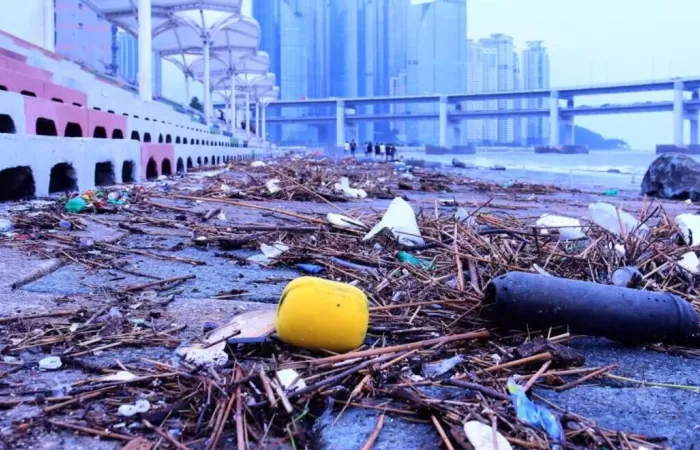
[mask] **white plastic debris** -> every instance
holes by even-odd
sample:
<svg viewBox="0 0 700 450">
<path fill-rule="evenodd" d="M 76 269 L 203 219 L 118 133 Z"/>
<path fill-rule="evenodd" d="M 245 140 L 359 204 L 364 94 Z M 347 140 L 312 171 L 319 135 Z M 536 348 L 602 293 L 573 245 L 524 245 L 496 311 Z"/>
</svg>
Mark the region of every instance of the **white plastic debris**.
<svg viewBox="0 0 700 450">
<path fill-rule="evenodd" d="M 680 262 L 679 260 L 677 265 L 691 274 L 695 275 L 700 274 L 700 261 L 697 256 L 695 252 L 688 252 L 682 255 Z"/>
<path fill-rule="evenodd" d="M 581 229 L 581 225 L 579 219 L 545 213 L 535 222 L 535 226 L 542 227 L 541 234 L 548 234 L 551 228 L 556 228 L 559 234 L 561 240 L 573 240 L 581 238 L 585 236 Z"/>
<path fill-rule="evenodd" d="M 130 417 L 136 414 L 143 413 L 149 411 L 151 406 L 149 400 L 137 400 L 134 405 L 126 404 L 128 405 L 121 405 L 118 409 L 117 413 L 122 416 L 126 417 Z"/>
<path fill-rule="evenodd" d="M 367 193 L 362 189 L 351 188 L 349 184 L 349 179 L 346 177 L 341 177 L 340 181 L 339 183 L 335 183 L 334 187 L 336 191 L 342 192 L 346 197 L 351 198 L 367 198 Z"/>
<path fill-rule="evenodd" d="M 228 185 L 224 183 L 221 184 L 220 190 L 225 193 L 227 193 L 231 191 L 231 187 Z"/>
<path fill-rule="evenodd" d="M 43 359 L 39 361 L 39 368 L 47 370 L 54 370 L 60 368 L 62 364 L 61 358 L 57 356 L 50 356 Z"/>
<path fill-rule="evenodd" d="M 346 216 L 340 214 L 332 213 L 327 213 L 327 219 L 330 224 L 339 228 L 355 230 L 360 230 L 365 229 L 368 227 L 361 222 Z"/>
<path fill-rule="evenodd" d="M 390 204 L 382 219 L 362 240 L 367 241 L 383 230 L 388 228 L 398 240 L 400 244 L 409 246 L 416 245 L 423 245 L 424 241 L 421 236 L 416 219 L 415 213 L 409 204 L 401 198 L 395 198 Z"/>
<path fill-rule="evenodd" d="M 688 245 L 692 247 L 700 245 L 700 215 L 685 213 L 677 216 L 675 219 L 684 241 Z"/>
<path fill-rule="evenodd" d="M 9 220 L 5 219 L 0 219 L 0 233 L 3 233 L 12 231 L 14 227 L 12 223 Z"/>
<path fill-rule="evenodd" d="M 283 387 L 287 390 L 291 390 L 302 389 L 307 386 L 305 382 L 301 377 L 299 373 L 292 369 L 285 369 L 277 371 L 276 375 Z"/>
<path fill-rule="evenodd" d="M 614 244 L 613 249 L 614 247 L 615 252 L 621 257 L 624 257 L 626 253 L 626 249 L 624 245 L 622 244 Z"/>
<path fill-rule="evenodd" d="M 533 268 L 534 271 L 541 275 L 548 276 L 552 276 L 551 274 L 537 264 L 533 264 L 532 268 Z"/>
<path fill-rule="evenodd" d="M 474 448 L 476 450 L 512 450 L 512 446 L 500 432 L 496 430 L 495 433 L 492 427 L 477 421 L 469 421 L 464 424 L 464 431 L 467 438 Z"/>
<path fill-rule="evenodd" d="M 228 219 L 223 211 L 217 215 L 217 219 L 220 221 L 225 221 Z"/>
<path fill-rule="evenodd" d="M 289 250 L 288 246 L 280 242 L 277 242 L 272 245 L 261 244 L 262 255 L 254 255 L 246 259 L 249 261 L 264 264 L 271 262 L 271 260 L 280 256 L 285 252 Z"/>
<path fill-rule="evenodd" d="M 167 180 L 168 177 L 165 175 L 161 175 L 157 177 L 157 181 L 162 181 Z"/>
<path fill-rule="evenodd" d="M 214 346 L 205 349 L 203 348 L 192 348 L 187 351 L 185 358 L 187 362 L 197 366 L 222 366 L 228 362 L 228 354 L 219 346 Z"/>
<path fill-rule="evenodd" d="M 463 357 L 460 355 L 453 356 L 455 357 L 432 363 L 424 364 L 422 368 L 423 375 L 428 378 L 433 378 L 444 374 L 448 372 L 463 361 Z"/>
<path fill-rule="evenodd" d="M 692 200 L 690 199 L 686 199 L 684 202 L 684 204 L 689 205 L 693 204 L 692 203 Z"/>
<path fill-rule="evenodd" d="M 589 213 L 594 223 L 614 234 L 619 235 L 628 235 L 637 228 L 637 234 L 644 234 L 648 233 L 649 229 L 645 224 L 640 225 L 638 229 L 639 221 L 628 213 L 607 203 L 598 202 L 589 205 Z"/>
<path fill-rule="evenodd" d="M 472 215 L 464 208 L 460 208 L 455 212 L 454 217 L 457 222 L 464 222 L 467 226 L 472 227 L 476 226 L 477 222 L 476 221 L 476 217 Z"/>
<path fill-rule="evenodd" d="M 129 381 L 138 377 L 131 372 L 125 371 L 119 371 L 113 374 L 106 375 L 100 378 L 100 381 Z"/>
<path fill-rule="evenodd" d="M 265 162 L 261 161 L 253 161 L 250 165 L 250 167 L 257 168 L 262 167 L 266 167 L 267 165 Z"/>
<path fill-rule="evenodd" d="M 269 180 L 268 180 L 265 185 L 269 192 L 273 194 L 278 192 L 281 190 L 280 181 L 279 179 L 274 178 Z"/>
</svg>

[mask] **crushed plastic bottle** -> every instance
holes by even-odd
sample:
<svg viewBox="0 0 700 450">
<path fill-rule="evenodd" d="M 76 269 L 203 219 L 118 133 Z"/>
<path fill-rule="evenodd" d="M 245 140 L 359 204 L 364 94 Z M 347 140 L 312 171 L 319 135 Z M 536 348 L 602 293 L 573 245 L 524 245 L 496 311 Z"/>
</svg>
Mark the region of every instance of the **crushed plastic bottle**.
<svg viewBox="0 0 700 450">
<path fill-rule="evenodd" d="M 516 383 L 512 377 L 508 381 L 507 388 L 513 402 L 518 420 L 530 426 L 545 431 L 550 439 L 557 444 L 563 444 L 565 441 L 565 435 L 559 419 L 549 410 L 532 402 L 527 396 L 522 387 Z M 561 448 L 556 445 L 551 448 Z"/>
<path fill-rule="evenodd" d="M 589 213 L 593 222 L 610 232 L 617 235 L 622 235 L 626 236 L 633 232 L 643 235 L 649 232 L 648 226 L 644 224 L 640 224 L 638 220 L 628 213 L 607 203 L 599 202 L 589 205 Z"/>
<path fill-rule="evenodd" d="M 622 267 L 615 270 L 611 276 L 611 280 L 614 285 L 620 287 L 632 288 L 636 288 L 643 280 L 643 276 L 639 270 L 635 267 Z"/>
</svg>

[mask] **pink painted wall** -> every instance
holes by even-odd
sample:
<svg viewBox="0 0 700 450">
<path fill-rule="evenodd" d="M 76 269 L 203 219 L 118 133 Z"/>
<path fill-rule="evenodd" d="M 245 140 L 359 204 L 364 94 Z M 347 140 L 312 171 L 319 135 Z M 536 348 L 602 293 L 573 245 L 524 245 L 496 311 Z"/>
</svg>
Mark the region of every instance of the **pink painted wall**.
<svg viewBox="0 0 700 450">
<path fill-rule="evenodd" d="M 161 171 L 163 160 L 168 159 L 171 165 L 171 173 L 175 173 L 176 169 L 174 155 L 174 147 L 172 144 L 142 143 L 141 146 L 141 166 L 142 168 L 141 179 L 145 181 L 147 172 L 148 162 L 151 157 L 156 162 L 158 175 L 162 175 Z"/>
</svg>

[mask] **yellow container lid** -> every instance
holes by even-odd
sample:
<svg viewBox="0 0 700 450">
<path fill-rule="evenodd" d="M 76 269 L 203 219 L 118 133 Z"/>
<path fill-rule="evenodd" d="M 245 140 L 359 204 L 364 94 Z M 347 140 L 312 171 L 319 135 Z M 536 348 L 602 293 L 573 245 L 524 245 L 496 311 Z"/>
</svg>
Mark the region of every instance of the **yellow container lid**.
<svg viewBox="0 0 700 450">
<path fill-rule="evenodd" d="M 360 346 L 364 342 L 369 322 L 369 311 L 367 298 L 363 291 L 352 285 L 313 277 L 301 277 L 292 281 L 285 287 L 277 308 L 276 327 L 279 337 L 285 342 L 291 345 L 312 350 L 324 349 L 336 352 L 347 352 Z"/>
</svg>

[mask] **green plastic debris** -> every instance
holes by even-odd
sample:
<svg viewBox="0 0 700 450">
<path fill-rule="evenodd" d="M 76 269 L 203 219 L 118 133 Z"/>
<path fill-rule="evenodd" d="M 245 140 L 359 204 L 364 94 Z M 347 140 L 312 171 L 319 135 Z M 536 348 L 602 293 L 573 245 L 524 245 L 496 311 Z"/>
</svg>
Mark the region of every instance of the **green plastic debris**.
<svg viewBox="0 0 700 450">
<path fill-rule="evenodd" d="M 614 189 L 608 189 L 602 193 L 602 195 L 607 196 L 617 196 L 618 194 L 618 190 Z"/>
<path fill-rule="evenodd" d="M 405 262 L 414 266 L 420 267 L 427 270 L 434 270 L 435 267 L 433 263 L 416 257 L 404 251 L 399 251 L 397 254 L 397 259 L 402 262 Z"/>
<path fill-rule="evenodd" d="M 84 210 L 87 206 L 86 201 L 81 197 L 75 197 L 67 201 L 65 208 L 66 212 L 71 213 L 79 213 Z"/>
</svg>

